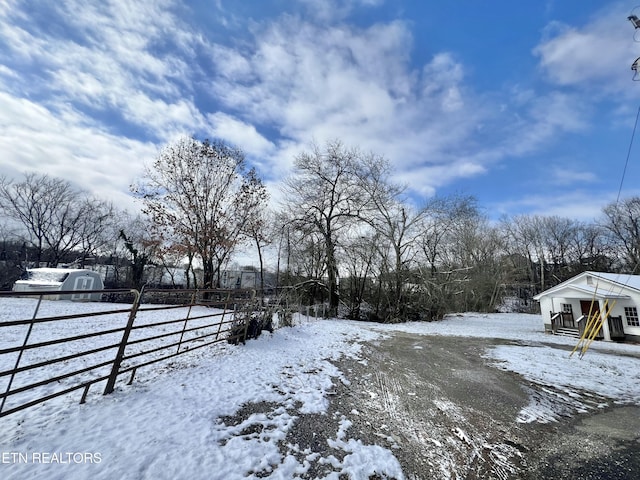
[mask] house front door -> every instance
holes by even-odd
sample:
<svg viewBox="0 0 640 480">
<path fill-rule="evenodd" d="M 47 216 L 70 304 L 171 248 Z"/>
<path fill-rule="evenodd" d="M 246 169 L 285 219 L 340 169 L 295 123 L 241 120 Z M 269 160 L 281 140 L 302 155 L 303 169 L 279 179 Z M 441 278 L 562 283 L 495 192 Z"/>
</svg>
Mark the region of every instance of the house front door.
<svg viewBox="0 0 640 480">
<path fill-rule="evenodd" d="M 595 300 L 593 302 L 590 300 L 581 300 L 580 302 L 581 310 L 581 314 L 587 317 L 591 311 L 591 316 L 599 314 L 599 302 Z"/>
</svg>

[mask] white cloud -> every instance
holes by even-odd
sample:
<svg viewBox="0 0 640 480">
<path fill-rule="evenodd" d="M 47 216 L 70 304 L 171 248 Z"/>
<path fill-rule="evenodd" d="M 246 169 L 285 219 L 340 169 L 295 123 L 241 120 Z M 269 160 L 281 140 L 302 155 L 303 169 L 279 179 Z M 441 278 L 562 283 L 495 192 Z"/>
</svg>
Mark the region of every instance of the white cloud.
<svg viewBox="0 0 640 480">
<path fill-rule="evenodd" d="M 19 78 L 19 77 L 18 73 L 4 65 L 0 65 L 0 77 L 4 77 L 8 79 L 15 80 Z"/>
<path fill-rule="evenodd" d="M 491 206 L 494 216 L 498 217 L 502 214 L 509 214 L 517 212 L 543 216 L 556 216 L 591 222 L 600 217 L 604 206 L 615 201 L 615 194 L 609 190 L 559 190 L 551 193 L 526 195 L 517 200 L 502 203 Z"/>
<path fill-rule="evenodd" d="M 466 140 L 485 114 L 479 103 L 467 96 L 463 84 L 464 76 L 462 67 L 450 53 L 440 53 L 421 69 L 413 69 L 410 65 L 409 53 L 412 46 L 412 37 L 407 25 L 401 22 L 374 25 L 361 29 L 340 24 L 333 26 L 318 26 L 291 16 L 286 16 L 256 31 L 255 44 L 249 48 L 245 42 L 237 48 L 216 46 L 210 51 L 218 70 L 212 84 L 216 97 L 245 121 L 277 129 L 284 139 L 297 145 L 299 152 L 312 138 L 318 142 L 339 138 L 347 144 L 385 155 L 400 172 L 425 164 L 456 172 L 460 170 L 448 166 L 462 156 L 467 157 L 472 146 Z M 424 182 L 419 174 L 405 176 L 419 190 Z M 275 169 L 282 155 L 272 157 Z M 445 175 L 452 181 L 456 175 Z"/>
<path fill-rule="evenodd" d="M 563 186 L 580 185 L 591 184 L 599 180 L 595 173 L 588 171 L 586 171 L 578 167 L 563 166 L 557 165 L 550 168 L 549 177 L 551 182 L 556 185 Z"/>
<path fill-rule="evenodd" d="M 137 127 L 158 138 L 169 136 L 175 131 L 177 123 L 194 131 L 203 125 L 203 119 L 189 98 L 189 73 L 186 61 L 191 54 L 190 42 L 195 42 L 168 11 L 169 1 L 146 3 L 124 0 L 107 3 L 88 3 L 74 0 L 62 3 L 54 3 L 49 6 L 52 22 L 65 27 L 46 34 L 33 19 L 23 17 L 19 11 L 6 13 L 7 18 L 0 30 L 0 35 L 10 48 L 5 54 L 33 66 L 27 96 L 34 92 L 48 94 L 50 106 L 56 103 L 72 103 L 80 108 L 109 112 L 114 111 Z M 168 42 L 173 47 L 159 56 L 156 46 Z"/>
<path fill-rule="evenodd" d="M 529 94 L 517 91 L 512 98 L 512 104 L 505 107 L 502 117 L 503 140 L 501 142 L 501 156 L 520 155 L 528 154 L 553 141 L 564 133 L 580 133 L 589 130 L 589 112 L 591 107 L 588 102 L 583 102 L 581 95 L 573 93 L 552 92 L 541 95 Z"/>
<path fill-rule="evenodd" d="M 424 68 L 424 72 L 423 76 L 426 81 L 424 87 L 423 94 L 427 96 L 438 96 L 441 100 L 442 109 L 449 112 L 463 107 L 463 101 L 459 86 L 463 79 L 463 70 L 461 65 L 455 62 L 451 55 L 447 53 L 440 53 L 435 56 L 431 63 L 427 64 Z"/>
<path fill-rule="evenodd" d="M 26 2 L 11 2 L 11 8 L 0 8 L 0 39 L 7 48 L 0 55 L 0 90 L 5 111 L 0 118 L 8 126 L 3 141 L 11 144 L 11 137 L 24 144 L 20 150 L 13 147 L 3 168 L 35 168 L 45 160 L 52 173 L 72 170 L 64 162 L 85 166 L 91 178 L 80 177 L 84 183 L 100 188 L 108 185 L 125 192 L 131 177 L 124 181 L 117 175 L 136 176 L 138 159 L 154 157 L 154 145 L 126 138 L 134 135 L 162 144 L 182 134 L 220 137 L 240 146 L 259 166 L 269 181 L 275 182 L 289 173 L 295 156 L 313 140 L 319 143 L 338 138 L 348 145 L 388 157 L 398 177 L 414 191 L 428 196 L 459 179 L 486 174 L 495 163 L 528 154 L 550 144 L 562 134 L 588 132 L 592 100 L 567 88 L 546 94 L 521 86 L 509 97 L 501 92 L 474 93 L 464 68 L 462 54 L 440 51 L 423 65 L 412 65 L 413 39 L 408 22 L 393 21 L 360 27 L 343 23 L 353 9 L 379 6 L 380 0 L 301 2 L 316 13 L 305 17 L 285 14 L 262 21 L 249 21 L 251 38 L 244 36 L 247 21 L 225 11 L 220 0 L 210 7 L 232 24 L 238 34 L 220 43 L 220 37 L 180 19 L 182 4 L 173 0 L 150 2 L 115 0 L 106 3 L 72 0 L 48 4 L 54 28 L 41 28 L 28 12 Z M 620 61 L 604 57 L 614 51 L 623 34 L 609 32 L 615 15 L 602 15 L 583 27 L 551 27 L 535 52 L 548 78 L 562 86 L 608 85 L 613 64 Z M 106 165 L 114 158 L 124 158 L 112 179 Z M 10 122 L 10 109 L 20 118 Z M 93 152 L 86 148 L 89 143 L 100 147 Z M 589 52 L 599 58 L 590 63 Z"/>
<path fill-rule="evenodd" d="M 498 92 L 490 95 L 478 95 L 465 84 L 465 72 L 460 61 L 450 52 L 439 52 L 422 68 L 412 68 L 409 56 L 413 40 L 407 24 L 397 21 L 358 29 L 341 23 L 317 25 L 293 16 L 283 16 L 274 22 L 254 27 L 254 45 L 244 41 L 238 46 L 214 46 L 210 51 L 218 73 L 213 79 L 213 89 L 217 97 L 244 122 L 275 128 L 289 144 L 289 151 L 301 151 L 312 138 L 318 143 L 339 137 L 347 144 L 384 155 L 391 161 L 398 176 L 415 191 L 430 196 L 437 188 L 453 183 L 458 179 L 484 174 L 497 162 L 532 153 L 551 143 L 565 133 L 582 134 L 590 128 L 591 105 L 579 93 L 562 91 L 542 93 L 520 88 L 509 99 Z M 274 154 L 270 159 L 272 169 L 282 171 L 283 155 Z"/>
<path fill-rule="evenodd" d="M 101 198 L 114 200 L 120 207 L 129 208 L 133 205 L 128 193 L 130 183 L 142 173 L 143 162 L 152 159 L 158 153 L 154 145 L 114 136 L 93 125 L 90 119 L 84 118 L 70 110 L 56 114 L 26 99 L 17 99 L 0 91 L 0 149 L 3 153 L 3 160 L 0 169 L 0 173 L 16 179 L 23 173 L 32 172 L 42 173 L 69 180 L 79 187 Z"/>
<path fill-rule="evenodd" d="M 638 57 L 638 44 L 633 41 L 634 32 L 632 27 L 626 19 L 629 13 L 627 4 L 619 4 L 600 10 L 587 24 L 579 27 L 553 23 L 548 26 L 543 41 L 532 51 L 540 59 L 540 67 L 551 81 L 559 85 L 568 86 L 578 86 L 593 91 L 609 92 L 614 91 L 630 91 L 632 74 L 630 70 L 631 63 Z"/>
<path fill-rule="evenodd" d="M 308 12 L 314 17 L 319 20 L 328 22 L 330 21 L 341 20 L 345 18 L 356 8 L 360 6 L 371 7 L 376 7 L 384 3 L 384 0 L 300 0 L 298 1 L 306 7 Z"/>
<path fill-rule="evenodd" d="M 400 172 L 394 175 L 394 180 L 399 183 L 405 185 L 409 185 L 412 191 L 427 198 L 436 194 L 438 188 L 449 184 L 455 180 L 462 178 L 468 178 L 487 173 L 486 167 L 471 159 L 452 160 L 451 163 L 444 165 L 427 165 L 413 169 L 406 172 Z"/>
<path fill-rule="evenodd" d="M 258 162 L 262 161 L 265 156 L 273 154 L 275 148 L 274 144 L 259 133 L 254 126 L 239 120 L 227 114 L 220 112 L 208 116 L 208 120 L 212 126 L 208 129 L 213 133 L 213 136 L 224 139 L 241 148 L 247 154 L 252 156 Z"/>
</svg>

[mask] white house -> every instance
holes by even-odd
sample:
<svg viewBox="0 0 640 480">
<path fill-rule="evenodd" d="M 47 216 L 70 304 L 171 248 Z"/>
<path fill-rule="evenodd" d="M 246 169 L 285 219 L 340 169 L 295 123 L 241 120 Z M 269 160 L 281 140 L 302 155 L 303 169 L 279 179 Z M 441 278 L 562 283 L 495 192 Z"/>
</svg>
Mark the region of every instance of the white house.
<svg viewBox="0 0 640 480">
<path fill-rule="evenodd" d="M 640 320 L 638 314 L 640 303 L 640 275 L 629 275 L 586 271 L 533 297 L 535 300 L 539 301 L 546 331 L 556 333 L 574 332 L 577 336 L 584 331 L 589 315 L 596 315 L 603 320 L 601 329 L 596 338 L 607 340 L 623 340 L 640 341 Z"/>
<path fill-rule="evenodd" d="M 68 295 L 48 295 L 43 298 L 50 300 L 84 300 L 99 301 L 101 297 L 101 293 L 88 293 L 82 292 L 88 290 L 100 290 L 104 288 L 102 279 L 98 273 L 90 270 L 82 269 L 50 268 L 34 268 L 26 271 L 22 278 L 14 283 L 12 290 L 18 292 L 71 291 L 78 292 Z"/>
</svg>

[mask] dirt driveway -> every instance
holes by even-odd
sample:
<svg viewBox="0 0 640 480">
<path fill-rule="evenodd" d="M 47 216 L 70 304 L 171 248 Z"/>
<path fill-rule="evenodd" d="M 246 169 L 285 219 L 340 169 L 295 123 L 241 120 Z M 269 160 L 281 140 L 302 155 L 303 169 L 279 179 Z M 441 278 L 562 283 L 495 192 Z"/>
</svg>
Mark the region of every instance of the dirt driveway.
<svg viewBox="0 0 640 480">
<path fill-rule="evenodd" d="M 483 355 L 490 346 L 508 342 L 499 340 L 459 338 L 394 333 L 391 337 L 365 346 L 360 361 L 342 361 L 339 366 L 348 381 L 337 386 L 327 415 L 323 420 L 302 417 L 289 438 L 312 448 L 323 448 L 323 430 L 335 432 L 335 426 L 325 426 L 329 419 L 346 418 L 351 422 L 349 436 L 368 444 L 377 444 L 390 449 L 400 462 L 407 479 L 640 479 L 640 407 L 614 407 L 611 401 L 583 392 L 579 401 L 552 387 L 533 384 L 516 374 L 492 367 Z M 541 403 L 561 415 L 560 421 L 545 423 L 524 423 L 516 421 L 524 407 Z"/>
</svg>

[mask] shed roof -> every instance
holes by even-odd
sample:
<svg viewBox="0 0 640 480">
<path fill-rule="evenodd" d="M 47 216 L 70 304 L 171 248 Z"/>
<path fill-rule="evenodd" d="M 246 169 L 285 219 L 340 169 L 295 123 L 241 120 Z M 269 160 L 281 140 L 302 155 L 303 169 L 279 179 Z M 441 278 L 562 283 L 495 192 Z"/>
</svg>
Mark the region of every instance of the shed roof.
<svg viewBox="0 0 640 480">
<path fill-rule="evenodd" d="M 34 271 L 46 273 L 61 273 L 82 272 L 89 272 L 92 270 L 82 269 L 67 268 L 47 267 L 39 267 L 37 268 L 30 268 L 26 270 L 30 271 Z"/>
<path fill-rule="evenodd" d="M 14 283 L 18 284 L 41 285 L 59 286 L 62 285 L 71 273 L 80 273 L 84 275 L 98 275 L 97 273 L 86 269 L 78 269 L 56 268 L 44 267 L 42 268 L 38 268 L 28 269 L 24 277 Z"/>
</svg>

